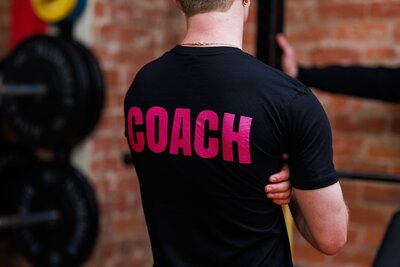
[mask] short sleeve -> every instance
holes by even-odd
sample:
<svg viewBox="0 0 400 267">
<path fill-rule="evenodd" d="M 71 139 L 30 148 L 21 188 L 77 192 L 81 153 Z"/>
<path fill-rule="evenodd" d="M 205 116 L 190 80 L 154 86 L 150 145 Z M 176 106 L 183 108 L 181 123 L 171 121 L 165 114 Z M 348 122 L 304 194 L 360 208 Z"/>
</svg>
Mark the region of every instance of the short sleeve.
<svg viewBox="0 0 400 267">
<path fill-rule="evenodd" d="M 323 108 L 317 99 L 307 87 L 305 92 L 297 94 L 290 104 L 287 110 L 287 131 L 289 157 L 290 179 L 293 186 L 298 189 L 309 190 L 326 187 L 335 183 L 338 181 L 333 162 L 332 135 L 329 121 Z"/>
</svg>

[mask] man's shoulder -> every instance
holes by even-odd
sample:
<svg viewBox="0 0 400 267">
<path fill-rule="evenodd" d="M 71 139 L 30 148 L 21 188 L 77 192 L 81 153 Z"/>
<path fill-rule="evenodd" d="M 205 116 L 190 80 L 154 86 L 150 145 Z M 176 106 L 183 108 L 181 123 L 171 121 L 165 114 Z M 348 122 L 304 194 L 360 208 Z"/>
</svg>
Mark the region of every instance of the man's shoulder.
<svg viewBox="0 0 400 267">
<path fill-rule="evenodd" d="M 161 66 L 165 64 L 166 56 L 169 53 L 167 52 L 162 55 L 154 59 L 153 59 L 142 66 L 139 70 L 137 74 L 137 76 L 144 75 L 152 75 L 152 73 L 157 71 L 160 70 Z"/>
<path fill-rule="evenodd" d="M 278 69 L 273 67 L 250 55 L 246 53 L 245 57 L 250 67 L 248 72 L 251 76 L 253 80 L 257 80 L 261 85 L 261 87 L 270 88 L 275 89 L 273 90 L 276 94 L 291 95 L 293 96 L 298 95 L 308 95 L 312 93 L 309 88 L 298 80 L 289 76 L 285 73 Z"/>
</svg>

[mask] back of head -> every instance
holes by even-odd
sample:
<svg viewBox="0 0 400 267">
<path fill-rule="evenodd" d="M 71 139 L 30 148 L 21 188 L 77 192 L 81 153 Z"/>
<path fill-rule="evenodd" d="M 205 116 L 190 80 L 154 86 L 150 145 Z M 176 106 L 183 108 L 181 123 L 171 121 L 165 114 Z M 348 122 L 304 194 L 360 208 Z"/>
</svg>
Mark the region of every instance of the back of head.
<svg viewBox="0 0 400 267">
<path fill-rule="evenodd" d="M 183 12 L 188 16 L 190 16 L 202 13 L 213 11 L 225 11 L 229 9 L 235 0 L 178 0 L 181 6 Z"/>
</svg>

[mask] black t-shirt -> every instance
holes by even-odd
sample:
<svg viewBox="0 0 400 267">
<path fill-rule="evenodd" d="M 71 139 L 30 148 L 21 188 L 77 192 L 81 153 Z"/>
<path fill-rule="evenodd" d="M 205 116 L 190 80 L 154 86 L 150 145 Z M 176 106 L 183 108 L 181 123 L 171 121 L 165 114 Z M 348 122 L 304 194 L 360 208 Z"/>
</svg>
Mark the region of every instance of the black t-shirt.
<svg viewBox="0 0 400 267">
<path fill-rule="evenodd" d="M 265 197 L 264 188 L 268 181 L 269 176 L 280 171 L 282 164 L 282 153 L 288 152 L 290 156 L 291 181 L 294 187 L 307 190 L 325 187 L 338 181 L 332 162 L 332 151 L 330 126 L 322 107 L 309 89 L 297 81 L 266 65 L 237 48 L 225 47 L 189 47 L 177 46 L 165 55 L 143 67 L 137 75 L 125 98 L 126 134 L 140 183 L 143 205 L 156 267 L 211 267 L 215 266 L 246 267 L 265 266 L 272 267 L 292 266 L 289 244 L 281 208 Z"/>
</svg>

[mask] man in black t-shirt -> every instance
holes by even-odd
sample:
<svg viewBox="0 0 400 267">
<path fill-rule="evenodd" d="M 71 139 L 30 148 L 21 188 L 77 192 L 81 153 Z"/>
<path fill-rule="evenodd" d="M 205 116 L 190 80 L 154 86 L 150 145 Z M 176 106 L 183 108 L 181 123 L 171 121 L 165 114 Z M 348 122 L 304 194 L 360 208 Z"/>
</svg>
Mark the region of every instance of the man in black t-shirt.
<svg viewBox="0 0 400 267">
<path fill-rule="evenodd" d="M 264 64 L 241 50 L 244 24 L 249 12 L 249 0 L 175 0 L 176 4 L 186 15 L 188 26 L 187 33 L 182 43 L 141 69 L 127 93 L 125 100 L 126 135 L 139 179 L 144 211 L 152 246 L 155 267 L 209 267 L 218 266 L 241 267 L 278 267 L 293 266 L 285 224 L 281 208 L 265 197 L 264 188 L 269 184 L 268 177 L 281 169 L 283 153 L 289 153 L 290 180 L 293 186 L 291 208 L 297 227 L 306 239 L 317 249 L 324 253 L 332 255 L 339 251 L 346 241 L 348 214 L 332 161 L 332 150 L 330 126 L 322 107 L 307 87 L 282 73 Z"/>
</svg>

